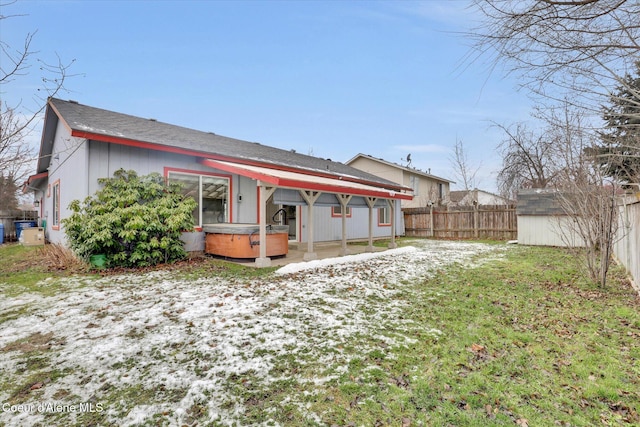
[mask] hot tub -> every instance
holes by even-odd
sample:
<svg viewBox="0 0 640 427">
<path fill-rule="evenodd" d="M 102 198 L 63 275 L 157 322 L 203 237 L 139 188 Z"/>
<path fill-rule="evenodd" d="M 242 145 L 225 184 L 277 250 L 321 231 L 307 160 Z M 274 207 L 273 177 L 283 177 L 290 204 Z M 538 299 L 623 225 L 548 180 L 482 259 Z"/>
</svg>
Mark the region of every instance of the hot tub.
<svg viewBox="0 0 640 427">
<path fill-rule="evenodd" d="M 260 235 L 259 224 L 239 223 L 219 223 L 215 224 L 207 224 L 203 225 L 203 230 L 206 234 L 205 241 L 205 253 L 232 258 L 256 258 L 260 257 Z M 270 257 L 285 256 L 288 252 L 288 233 L 289 229 L 288 225 L 267 225 L 266 234 L 266 256 Z"/>
</svg>

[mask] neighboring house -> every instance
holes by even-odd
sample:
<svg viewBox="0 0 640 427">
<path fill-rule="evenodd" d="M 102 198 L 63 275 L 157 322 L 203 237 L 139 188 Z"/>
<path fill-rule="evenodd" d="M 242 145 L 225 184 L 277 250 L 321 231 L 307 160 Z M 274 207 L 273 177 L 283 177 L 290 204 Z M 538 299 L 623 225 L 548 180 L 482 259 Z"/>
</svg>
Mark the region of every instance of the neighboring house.
<svg viewBox="0 0 640 427">
<path fill-rule="evenodd" d="M 401 165 L 360 153 L 345 163 L 348 165 L 377 176 L 413 189 L 413 199 L 406 199 L 401 202 L 402 208 L 426 207 L 430 204 L 435 205 L 440 205 L 447 204 L 449 200 L 450 186 L 454 182 L 417 169 Z"/>
<path fill-rule="evenodd" d="M 308 243 L 308 259 L 314 259 L 313 245 L 315 241 L 341 240 L 346 251 L 346 239 L 368 238 L 391 237 L 403 233 L 399 200 L 412 200 L 411 188 L 343 164 L 298 153 L 142 118 L 52 98 L 47 103 L 37 171 L 28 180 L 25 187 L 34 190 L 35 200 L 40 201 L 40 216 L 46 224 L 46 236 L 51 242 L 63 243 L 65 239 L 61 220 L 71 215 L 68 206 L 72 200 L 82 200 L 99 190 L 98 178 L 111 177 L 117 169 L 135 170 L 140 176 L 154 172 L 164 175 L 167 180 L 184 183 L 184 192 L 199 202 L 194 214 L 196 247 L 204 240 L 202 225 L 214 223 L 251 223 L 260 225 L 260 237 L 264 236 L 266 224 L 287 222 L 291 241 Z M 261 266 L 269 264 L 264 247 L 260 247 Z"/>
<path fill-rule="evenodd" d="M 475 189 L 467 191 L 463 190 L 450 192 L 450 201 L 452 206 L 471 206 L 475 204 L 482 205 L 505 205 L 514 204 L 514 202 L 506 198 L 486 191 L 475 188 Z"/>
<path fill-rule="evenodd" d="M 584 245 L 581 238 L 570 232 L 569 221 L 574 221 L 564 211 L 558 199 L 558 194 L 556 190 L 548 189 L 523 189 L 518 192 L 518 198 L 516 210 L 517 218 L 517 236 L 518 244 L 542 246 L 575 247 Z"/>
</svg>

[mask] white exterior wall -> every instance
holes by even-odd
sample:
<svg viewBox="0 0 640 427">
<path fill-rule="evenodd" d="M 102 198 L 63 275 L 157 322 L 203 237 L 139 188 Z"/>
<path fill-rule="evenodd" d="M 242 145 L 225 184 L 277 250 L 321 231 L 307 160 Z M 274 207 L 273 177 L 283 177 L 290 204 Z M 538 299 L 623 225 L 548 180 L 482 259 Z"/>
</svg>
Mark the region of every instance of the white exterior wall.
<svg viewBox="0 0 640 427">
<path fill-rule="evenodd" d="M 508 204 L 504 198 L 488 193 L 482 191 L 478 191 L 478 205 L 504 205 Z"/>
<path fill-rule="evenodd" d="M 68 217 L 72 212 L 67 208 L 73 200 L 84 200 L 88 194 L 88 182 L 86 174 L 88 158 L 87 140 L 71 136 L 67 129 L 60 120 L 57 126 L 56 135 L 54 140 L 49 169 L 48 187 L 44 189 L 43 206 L 41 210 L 41 218 L 46 221 L 46 236 L 53 243 L 64 244 L 66 240 L 62 224 L 56 229 L 53 223 L 54 201 L 53 193 L 54 185 L 59 181 L 60 189 L 60 219 Z"/>
<path fill-rule="evenodd" d="M 402 206 L 402 207 L 406 208 L 427 207 L 430 200 L 434 204 L 438 204 L 449 199 L 449 183 L 442 182 L 443 188 L 443 198 L 439 199 L 438 181 L 432 180 L 420 175 L 415 175 L 419 181 L 417 194 L 414 194 L 413 200 L 404 200 Z M 410 174 L 407 174 L 407 182 L 403 184 L 410 187 Z"/>
<path fill-rule="evenodd" d="M 348 165 L 387 180 L 400 184 L 404 184 L 403 170 L 398 168 L 366 158 L 359 157 Z"/>
<path fill-rule="evenodd" d="M 541 215 L 537 216 L 531 215 L 518 215 L 517 220 L 517 236 L 518 244 L 538 246 L 545 246 L 568 247 L 567 242 L 563 239 L 563 235 L 570 236 L 570 229 L 567 223 L 573 220 L 565 216 L 549 216 Z M 571 246 L 585 246 L 577 236 L 573 236 Z"/>
</svg>

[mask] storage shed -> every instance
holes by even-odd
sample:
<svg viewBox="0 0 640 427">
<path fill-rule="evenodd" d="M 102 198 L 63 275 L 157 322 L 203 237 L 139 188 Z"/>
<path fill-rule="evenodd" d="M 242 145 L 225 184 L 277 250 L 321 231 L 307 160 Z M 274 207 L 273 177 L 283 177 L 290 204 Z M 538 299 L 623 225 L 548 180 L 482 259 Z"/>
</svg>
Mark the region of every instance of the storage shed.
<svg viewBox="0 0 640 427">
<path fill-rule="evenodd" d="M 571 217 L 567 216 L 560 203 L 557 190 L 551 189 L 524 189 L 519 191 L 516 211 L 517 217 L 517 236 L 518 244 L 528 245 L 568 247 L 583 246 L 580 238 L 570 233 L 571 228 L 567 225 L 569 221 L 574 221 Z"/>
</svg>

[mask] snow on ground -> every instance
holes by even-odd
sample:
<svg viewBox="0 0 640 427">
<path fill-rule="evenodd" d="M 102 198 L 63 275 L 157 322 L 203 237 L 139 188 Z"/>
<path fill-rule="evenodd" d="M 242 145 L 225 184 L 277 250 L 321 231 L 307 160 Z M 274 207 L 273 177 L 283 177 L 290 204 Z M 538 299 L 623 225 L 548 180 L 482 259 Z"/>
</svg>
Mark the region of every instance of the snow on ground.
<svg viewBox="0 0 640 427">
<path fill-rule="evenodd" d="M 74 406 L 88 402 L 100 404 L 109 422 L 119 425 L 134 425 L 160 418 L 172 425 L 191 424 L 195 418 L 194 407 L 206 412 L 206 420 L 231 425 L 242 420 L 247 399 L 234 389 L 240 378 L 254 390 L 267 389 L 273 384 L 287 379 L 310 387 L 319 386 L 345 373 L 351 353 L 341 351 L 357 334 L 368 334 L 392 347 L 410 344 L 412 338 L 402 334 L 403 319 L 398 315 L 408 299 L 395 297 L 402 294 L 406 283 L 431 275 L 439 268 L 452 263 L 468 263 L 476 254 L 497 252 L 496 246 L 457 242 L 414 241 L 411 246 L 378 253 L 357 255 L 285 266 L 274 274 L 259 279 L 207 278 L 189 280 L 164 272 L 93 279 L 66 279 L 67 291 L 52 297 L 28 294 L 3 298 L 0 304 L 0 316 L 20 309 L 20 315 L 4 322 L 0 331 L 0 368 L 8 384 L 26 384 L 27 394 L 22 403 L 35 406 L 52 402 Z M 35 410 L 10 410 L 0 409 L 0 422 L 10 426 L 32 425 L 38 422 L 49 425 L 71 424 L 81 414 L 69 411 L 53 414 Z M 27 366 L 25 353 L 15 344 L 35 335 L 53 334 L 36 370 Z M 0 392 L 0 405 L 10 402 L 15 391 L 4 387 Z M 282 401 L 306 410 L 299 396 L 288 396 Z M 43 383 L 42 388 L 30 392 L 28 388 L 35 380 Z M 295 374 L 301 367 L 306 368 L 307 376 Z M 318 414 L 306 413 L 306 418 L 318 420 Z M 434 336 L 443 333 L 433 328 Z"/>
<path fill-rule="evenodd" d="M 276 271 L 276 274 L 290 274 L 306 270 L 317 269 L 317 268 L 335 266 L 341 264 L 347 264 L 365 261 L 382 256 L 388 257 L 414 251 L 417 249 L 411 245 L 406 247 L 392 249 L 382 252 L 376 252 L 364 253 L 353 255 L 348 255 L 337 258 L 330 258 L 297 263 L 292 263 L 282 267 Z"/>
</svg>

